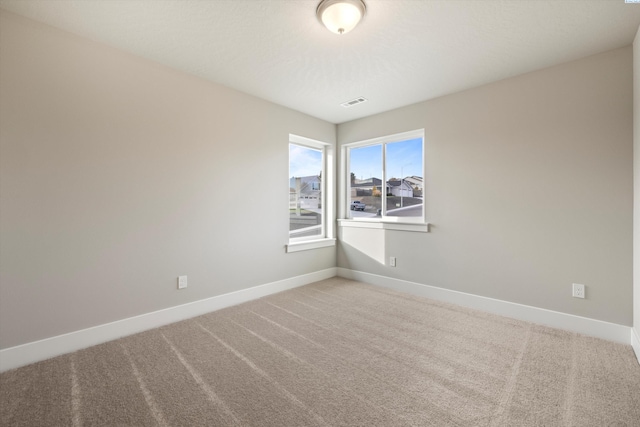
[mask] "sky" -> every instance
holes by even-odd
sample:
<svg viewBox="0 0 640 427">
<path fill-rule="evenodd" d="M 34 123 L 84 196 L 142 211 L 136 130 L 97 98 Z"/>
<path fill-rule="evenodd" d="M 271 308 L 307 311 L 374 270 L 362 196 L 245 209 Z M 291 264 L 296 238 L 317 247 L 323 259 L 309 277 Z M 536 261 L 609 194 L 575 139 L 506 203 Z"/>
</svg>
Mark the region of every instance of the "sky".
<svg viewBox="0 0 640 427">
<path fill-rule="evenodd" d="M 387 179 L 414 176 L 423 176 L 422 165 L 423 167 L 422 138 L 415 138 L 386 144 Z M 350 171 L 355 173 L 357 179 L 365 179 L 373 177 L 382 178 L 382 144 L 351 149 L 350 160 Z M 299 177 L 319 175 L 322 168 L 322 151 L 297 145 L 290 144 L 289 154 L 290 164 L 289 177 Z"/>
<path fill-rule="evenodd" d="M 290 143 L 289 156 L 290 161 L 289 162 L 290 168 L 289 177 L 296 177 L 315 176 L 320 175 L 322 168 L 322 151 L 301 146 Z"/>
<path fill-rule="evenodd" d="M 386 149 L 387 179 L 414 176 L 423 176 L 422 165 L 423 165 L 422 142 L 422 138 L 412 139 L 386 144 Z M 382 178 L 382 145 L 373 145 L 373 146 L 354 148 L 350 150 L 350 172 L 355 173 L 357 179 L 366 179 L 371 177 Z"/>
</svg>

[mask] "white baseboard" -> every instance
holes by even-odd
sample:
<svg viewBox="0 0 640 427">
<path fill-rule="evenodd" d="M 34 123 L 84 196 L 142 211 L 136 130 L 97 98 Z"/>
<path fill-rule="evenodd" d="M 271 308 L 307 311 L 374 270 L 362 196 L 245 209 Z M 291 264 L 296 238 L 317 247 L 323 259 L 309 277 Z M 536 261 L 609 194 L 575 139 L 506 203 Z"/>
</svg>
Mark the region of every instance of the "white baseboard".
<svg viewBox="0 0 640 427">
<path fill-rule="evenodd" d="M 337 275 L 337 267 L 327 269 L 233 292 L 125 319 L 41 340 L 5 349 L 0 350 L 0 372 L 15 368 L 99 344 L 129 335 L 197 316 L 290 289 L 333 277 Z"/>
<path fill-rule="evenodd" d="M 632 346 L 639 364 L 640 364 L 640 332 L 637 327 L 633 327 L 635 328 L 631 328 L 631 344 Z"/>
<path fill-rule="evenodd" d="M 336 276 L 352 279 L 440 301 L 451 303 L 500 315 L 579 333 L 625 344 L 631 343 L 640 363 L 640 333 L 631 327 L 500 300 L 475 295 L 343 268 L 327 269 L 205 299 L 57 336 L 5 349 L 0 351 L 0 373 L 5 371 L 133 334 L 235 305 L 269 295 Z"/>
<path fill-rule="evenodd" d="M 429 298 L 491 313 L 578 333 L 628 345 L 631 327 L 540 308 L 480 296 L 417 283 L 338 267 L 338 276 L 360 281 L 423 297 Z M 636 355 L 640 355 L 640 345 L 636 350 Z"/>
</svg>

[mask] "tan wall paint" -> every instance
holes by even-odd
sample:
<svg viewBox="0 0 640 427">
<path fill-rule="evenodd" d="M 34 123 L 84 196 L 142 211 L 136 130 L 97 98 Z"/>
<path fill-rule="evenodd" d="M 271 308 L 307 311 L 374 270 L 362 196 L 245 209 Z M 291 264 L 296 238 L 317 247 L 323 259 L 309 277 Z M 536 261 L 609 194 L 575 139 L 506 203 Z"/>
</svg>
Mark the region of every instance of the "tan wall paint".
<svg viewBox="0 0 640 427">
<path fill-rule="evenodd" d="M 634 268 L 633 291 L 633 325 L 637 336 L 640 337 L 640 28 L 633 43 L 633 61 L 634 99 L 633 103 L 634 107 L 633 117 L 634 129 L 634 234 L 634 245 L 633 264 Z M 640 353 L 638 357 L 640 361 Z"/>
<path fill-rule="evenodd" d="M 633 195 L 632 50 L 629 46 L 456 94 L 338 125 L 338 142 L 342 144 L 421 128 L 425 128 L 425 194 L 428 219 L 433 225 L 430 234 L 385 231 L 386 256 L 397 256 L 397 268 L 381 264 L 347 242 L 340 242 L 337 266 L 626 325 L 632 324 L 632 221 Z M 573 282 L 587 285 L 587 299 L 581 300 L 570 297 Z"/>
<path fill-rule="evenodd" d="M 287 254 L 283 251 L 288 223 L 278 206 L 287 206 L 287 192 L 272 191 L 287 182 L 287 133 L 294 133 L 329 142 L 334 142 L 336 126 L 4 12 L 0 12 L 0 325 L 0 349 L 280 279 L 335 266 L 336 251 L 330 248 Z M 341 245 L 337 265 L 627 325 L 631 324 L 632 169 L 631 48 L 625 48 L 338 126 L 342 143 L 424 127 L 427 135 L 427 211 L 433 226 L 430 234 L 373 230 L 376 242 L 384 242 L 384 256 L 398 256 L 397 269 L 380 265 L 381 251 L 365 249 L 360 232 L 357 245 Z M 588 299 L 582 302 L 569 297 L 570 282 L 586 283 Z M 189 274 L 189 290 L 176 291 L 176 275 Z M 232 209 L 239 194 L 245 204 L 249 188 L 251 205 L 260 209 Z"/>
<path fill-rule="evenodd" d="M 0 275 L 0 348 L 4 348 L 335 266 L 335 247 L 285 255 L 284 246 L 288 237 L 288 133 L 292 133 L 332 143 L 336 142 L 334 125 L 237 92 L 5 12 L 0 12 Z M 188 290 L 176 291 L 177 275 L 189 275 Z"/>
</svg>

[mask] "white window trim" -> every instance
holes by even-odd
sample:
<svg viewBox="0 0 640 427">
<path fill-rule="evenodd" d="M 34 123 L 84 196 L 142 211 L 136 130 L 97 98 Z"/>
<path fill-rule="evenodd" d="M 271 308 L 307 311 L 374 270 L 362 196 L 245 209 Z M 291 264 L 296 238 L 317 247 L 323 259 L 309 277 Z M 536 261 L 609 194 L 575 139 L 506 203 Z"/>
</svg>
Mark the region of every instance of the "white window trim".
<svg viewBox="0 0 640 427">
<path fill-rule="evenodd" d="M 350 218 L 350 212 L 349 205 L 351 189 L 349 169 L 350 162 L 349 153 L 349 148 L 354 148 L 396 142 L 416 138 L 422 138 L 423 166 L 423 180 L 424 178 L 424 160 L 425 146 L 424 129 L 421 129 L 345 144 L 341 148 L 340 179 L 341 219 L 338 220 L 338 226 L 343 227 L 376 228 L 403 231 L 429 232 L 429 224 L 426 218 L 426 207 L 423 201 L 422 217 L 400 217 L 386 216 L 379 218 Z M 382 176 L 382 181 L 386 183 L 386 171 L 383 166 Z M 386 150 L 382 149 L 383 165 L 385 161 Z"/>
<path fill-rule="evenodd" d="M 323 158 L 321 188 L 321 205 L 323 206 L 322 225 L 322 232 L 320 235 L 296 238 L 292 238 L 288 235 L 288 243 L 284 246 L 287 253 L 313 249 L 331 246 L 335 246 L 336 242 L 335 235 L 335 198 L 334 194 L 335 170 L 335 162 L 334 149 L 332 144 L 327 143 L 293 134 L 289 134 L 289 142 L 298 145 L 309 148 L 323 151 Z"/>
<path fill-rule="evenodd" d="M 336 238 L 322 238 L 322 239 L 302 241 L 296 242 L 292 242 L 284 246 L 287 253 L 297 252 L 302 251 L 321 248 L 328 247 L 336 245 Z"/>
<path fill-rule="evenodd" d="M 401 231 L 422 232 L 424 233 L 429 232 L 429 223 L 392 222 L 378 220 L 356 219 L 338 219 L 338 225 L 341 227 L 346 227 L 363 228 L 392 230 Z"/>
</svg>

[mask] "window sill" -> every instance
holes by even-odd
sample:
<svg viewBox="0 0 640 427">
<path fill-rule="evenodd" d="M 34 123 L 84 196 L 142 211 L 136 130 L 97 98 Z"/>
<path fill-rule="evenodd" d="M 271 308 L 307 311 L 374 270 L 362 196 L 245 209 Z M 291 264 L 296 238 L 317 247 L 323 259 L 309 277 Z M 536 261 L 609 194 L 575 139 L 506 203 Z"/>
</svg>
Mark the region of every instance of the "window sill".
<svg viewBox="0 0 640 427">
<path fill-rule="evenodd" d="M 380 229 L 401 231 L 420 232 L 425 233 L 429 232 L 429 223 L 419 223 L 397 222 L 373 221 L 352 220 L 346 219 L 339 219 L 337 224 L 341 227 L 350 227 L 361 228 Z"/>
<path fill-rule="evenodd" d="M 286 253 L 296 252 L 301 251 L 314 249 L 326 247 L 335 246 L 336 244 L 336 238 L 323 238 L 323 239 L 303 241 L 299 242 L 290 243 L 285 245 L 285 249 Z"/>
</svg>

